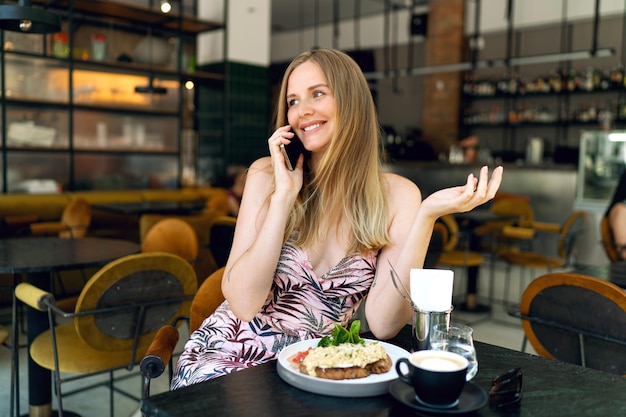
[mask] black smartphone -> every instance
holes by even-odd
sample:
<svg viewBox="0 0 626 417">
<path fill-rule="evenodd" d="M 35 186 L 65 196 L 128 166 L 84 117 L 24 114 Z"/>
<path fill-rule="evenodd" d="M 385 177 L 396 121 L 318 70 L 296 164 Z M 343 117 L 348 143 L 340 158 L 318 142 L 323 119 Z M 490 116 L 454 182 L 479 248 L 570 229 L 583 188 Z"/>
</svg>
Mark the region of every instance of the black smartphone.
<svg viewBox="0 0 626 417">
<path fill-rule="evenodd" d="M 306 150 L 298 137 L 293 130 L 289 130 L 294 134 L 290 144 L 286 145 L 282 144 L 281 147 L 281 151 L 283 154 L 287 168 L 292 171 L 295 169 L 298 159 L 301 154 L 306 154 Z"/>
</svg>

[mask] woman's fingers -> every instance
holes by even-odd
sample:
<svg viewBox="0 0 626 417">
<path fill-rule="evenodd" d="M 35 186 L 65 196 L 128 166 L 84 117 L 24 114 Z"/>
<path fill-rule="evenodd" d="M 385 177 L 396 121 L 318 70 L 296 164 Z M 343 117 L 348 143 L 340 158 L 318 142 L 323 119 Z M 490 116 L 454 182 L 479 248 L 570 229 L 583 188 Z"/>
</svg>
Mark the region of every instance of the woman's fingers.
<svg viewBox="0 0 626 417">
<path fill-rule="evenodd" d="M 281 157 L 284 162 L 284 158 L 280 150 L 280 146 L 283 144 L 288 144 L 293 137 L 293 133 L 289 131 L 290 127 L 291 126 L 287 125 L 279 128 L 272 134 L 268 140 L 268 145 L 273 163 L 275 159 L 281 159 Z"/>
<path fill-rule="evenodd" d="M 480 170 L 478 178 L 475 178 L 473 174 L 470 174 L 463 194 L 468 195 L 468 199 L 466 205 L 463 209 L 468 211 L 492 199 L 501 185 L 503 168 L 500 166 L 495 168 L 490 179 L 489 176 L 489 171 L 487 166 L 483 166 Z"/>
<path fill-rule="evenodd" d="M 501 184 L 503 176 L 503 167 L 498 165 L 494 170 L 487 186 L 487 194 L 490 199 L 494 198 Z"/>
</svg>

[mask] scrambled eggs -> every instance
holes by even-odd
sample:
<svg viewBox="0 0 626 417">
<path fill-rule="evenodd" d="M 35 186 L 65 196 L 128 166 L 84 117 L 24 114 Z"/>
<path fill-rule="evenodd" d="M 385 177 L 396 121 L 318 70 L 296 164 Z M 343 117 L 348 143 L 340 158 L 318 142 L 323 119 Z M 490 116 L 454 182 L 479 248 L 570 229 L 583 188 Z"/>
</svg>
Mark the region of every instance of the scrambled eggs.
<svg viewBox="0 0 626 417">
<path fill-rule="evenodd" d="M 335 368 L 364 367 L 386 357 L 386 352 L 383 346 L 375 342 L 364 345 L 360 344 L 341 344 L 337 346 L 317 347 L 308 352 L 302 363 L 306 367 L 307 375 L 316 376 L 315 368 Z"/>
</svg>

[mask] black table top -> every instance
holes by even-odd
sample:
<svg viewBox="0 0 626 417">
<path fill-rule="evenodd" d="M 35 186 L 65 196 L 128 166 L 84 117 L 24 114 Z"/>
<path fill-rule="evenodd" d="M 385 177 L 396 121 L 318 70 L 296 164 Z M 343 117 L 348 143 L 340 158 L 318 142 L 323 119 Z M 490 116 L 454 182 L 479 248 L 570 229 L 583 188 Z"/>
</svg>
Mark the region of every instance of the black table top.
<svg viewBox="0 0 626 417">
<path fill-rule="evenodd" d="M 115 239 L 93 238 L 68 239 L 53 237 L 26 237 L 20 238 L 0 239 L 0 273 L 31 273 L 46 272 L 99 266 L 117 258 L 131 254 L 140 252 L 140 246 L 133 242 Z"/>
<path fill-rule="evenodd" d="M 417 415 L 414 411 L 399 403 L 389 394 L 364 398 L 348 398 L 327 396 L 310 393 L 291 386 L 282 380 L 277 372 L 276 362 L 272 362 L 178 390 L 155 395 L 142 401 L 141 409 L 146 415 L 163 417 L 209 415 L 228 417 L 322 416 L 326 417 L 367 416 L 377 417 Z M 513 367 L 522 366 L 523 375 L 523 397 L 520 409 L 516 412 L 508 414 L 491 411 L 487 404 L 471 416 L 553 417 L 558 416 L 626 416 L 626 380 L 618 376 L 487 344 L 476 342 L 480 371 L 472 381 L 487 391 L 494 377 Z M 407 327 L 392 342 L 407 348 L 411 332 Z"/>
<path fill-rule="evenodd" d="M 131 202 L 107 203 L 97 203 L 92 205 L 93 208 L 122 214 L 133 214 L 137 215 L 144 214 L 172 214 L 185 215 L 195 213 L 203 210 L 206 206 L 205 200 L 198 200 L 196 201 L 181 202 L 175 201 L 153 201 Z"/>
</svg>

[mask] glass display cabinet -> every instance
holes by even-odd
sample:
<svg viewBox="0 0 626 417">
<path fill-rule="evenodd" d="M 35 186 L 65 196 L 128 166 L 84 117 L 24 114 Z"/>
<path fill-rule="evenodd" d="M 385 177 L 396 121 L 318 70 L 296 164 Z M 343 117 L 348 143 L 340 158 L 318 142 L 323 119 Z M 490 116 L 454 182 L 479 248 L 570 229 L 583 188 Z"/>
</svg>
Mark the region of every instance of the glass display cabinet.
<svg viewBox="0 0 626 417">
<path fill-rule="evenodd" d="M 53 2 L 50 8 L 62 17 L 62 33 L 43 35 L 3 31 L 0 44 L 0 76 L 3 80 L 0 96 L 0 181 L 3 192 L 24 192 L 24 183 L 43 180 L 58 184 L 58 190 L 176 188 L 182 185 L 181 147 L 182 131 L 196 128 L 197 120 L 194 91 L 210 82 L 220 89 L 224 87 L 224 74 L 198 70 L 191 64 L 198 34 L 224 28 L 223 23 L 200 20 L 181 7 L 166 16 L 155 8 L 116 1 L 99 2 L 83 0 L 70 0 L 72 7 L 67 7 L 68 2 Z"/>
<path fill-rule="evenodd" d="M 626 167 L 626 131 L 622 130 L 596 131 L 581 131 L 576 197 L 573 209 L 586 211 L 588 217 L 584 232 L 579 241 L 576 260 L 579 264 L 590 265 L 603 265 L 607 263 L 608 259 L 601 244 L 600 224 L 618 182 L 620 174 Z"/>
<path fill-rule="evenodd" d="M 626 166 L 626 131 L 619 130 L 611 131 L 582 131 L 580 141 L 580 154 L 578 172 L 576 201 L 582 204 L 595 205 L 605 208 L 612 196 L 620 175 Z"/>
</svg>

